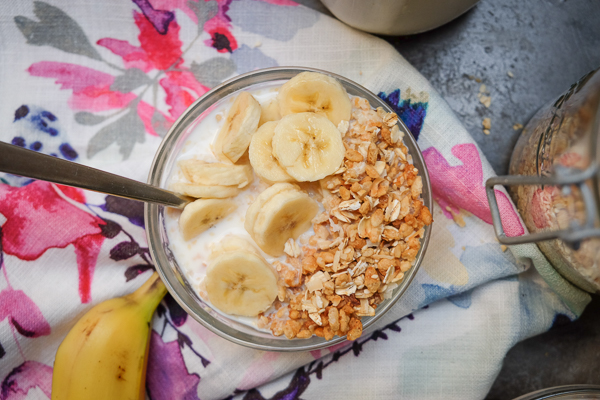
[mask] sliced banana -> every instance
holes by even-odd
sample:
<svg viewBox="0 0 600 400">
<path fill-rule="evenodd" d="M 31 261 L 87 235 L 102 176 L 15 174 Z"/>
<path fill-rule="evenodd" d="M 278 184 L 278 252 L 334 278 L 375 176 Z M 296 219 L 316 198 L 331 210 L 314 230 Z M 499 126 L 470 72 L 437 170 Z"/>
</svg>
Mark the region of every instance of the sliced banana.
<svg viewBox="0 0 600 400">
<path fill-rule="evenodd" d="M 273 155 L 272 146 L 271 144 L 275 129 L 278 123 L 274 121 L 271 121 L 261 125 L 252 138 L 249 149 L 249 154 L 250 162 L 255 173 L 263 179 L 271 183 L 278 182 L 290 182 L 295 180 L 279 165 L 277 160 Z"/>
<path fill-rule="evenodd" d="M 252 235 L 256 243 L 265 253 L 277 257 L 283 255 L 286 241 L 291 238 L 296 239 L 303 233 L 310 228 L 312 220 L 319 210 L 318 204 L 305 193 L 298 190 L 286 190 L 275 195 L 271 200 L 267 201 L 258 215 L 254 224 Z"/>
<path fill-rule="evenodd" d="M 232 200 L 214 199 L 198 199 L 185 207 L 179 218 L 179 228 L 184 240 L 188 241 L 216 224 L 220 220 L 232 213 L 237 207 L 236 203 Z"/>
<path fill-rule="evenodd" d="M 224 313 L 252 317 L 268 309 L 276 298 L 278 289 L 276 272 L 272 268 L 263 258 L 252 252 L 241 250 L 235 250 L 218 255 L 209 263 L 204 281 L 208 298 L 213 305 Z"/>
<path fill-rule="evenodd" d="M 288 174 L 298 181 L 316 181 L 334 173 L 340 166 L 344 159 L 345 151 L 340 132 L 334 124 L 324 116 L 309 112 L 287 115 L 280 120 L 275 129 L 272 141 L 273 154 L 280 164 Z"/>
<path fill-rule="evenodd" d="M 253 178 L 253 173 L 252 168 L 249 164 L 241 165 L 236 165 L 220 163 L 208 163 L 203 161 L 192 159 L 180 161 L 179 165 L 184 176 L 192 183 L 203 185 L 228 186 L 235 186 L 239 188 L 243 188 L 252 182 Z"/>
<path fill-rule="evenodd" d="M 265 104 L 261 105 L 261 114 L 259 122 L 259 127 L 265 123 L 271 121 L 277 121 L 281 119 L 281 115 L 277 99 L 273 99 Z"/>
<path fill-rule="evenodd" d="M 251 235 L 253 235 L 254 225 L 258 215 L 263 208 L 265 204 L 280 192 L 293 190 L 298 191 L 300 187 L 289 183 L 277 183 L 264 190 L 253 202 L 249 207 L 246 212 L 244 226 L 247 232 Z"/>
<path fill-rule="evenodd" d="M 208 259 L 209 261 L 217 257 L 222 254 L 235 251 L 244 251 L 254 253 L 260 255 L 258 249 L 247 240 L 239 236 L 234 235 L 230 234 L 225 236 L 220 242 L 214 244 L 212 248 Z"/>
<path fill-rule="evenodd" d="M 219 132 L 212 147 L 214 155 L 219 159 L 227 162 L 236 163 L 245 152 L 249 146 L 251 138 L 257 128 L 261 113 L 261 106 L 251 94 L 247 92 L 241 92 L 235 100 L 228 113 L 223 126 Z"/>
<path fill-rule="evenodd" d="M 219 199 L 233 197 L 237 196 L 242 190 L 236 186 L 199 185 L 181 182 L 170 184 L 170 189 L 175 192 L 184 194 L 196 198 L 206 198 Z"/>
<path fill-rule="evenodd" d="M 324 114 L 337 127 L 342 120 L 346 121 L 350 121 L 352 106 L 348 95 L 346 91 L 339 81 L 327 75 L 314 72 L 304 72 L 297 75 L 284 84 L 280 89 L 278 95 L 278 99 L 281 115 L 284 116 L 289 114 L 305 112 L 312 112 Z"/>
</svg>

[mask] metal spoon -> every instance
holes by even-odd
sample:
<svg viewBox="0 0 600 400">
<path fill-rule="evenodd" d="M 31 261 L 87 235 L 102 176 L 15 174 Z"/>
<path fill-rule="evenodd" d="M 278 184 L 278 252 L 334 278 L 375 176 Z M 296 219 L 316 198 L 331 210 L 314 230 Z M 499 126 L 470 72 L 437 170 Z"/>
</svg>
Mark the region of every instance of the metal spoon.
<svg viewBox="0 0 600 400">
<path fill-rule="evenodd" d="M 96 169 L 47 155 L 6 143 L 0 141 L 0 171 L 22 176 L 94 191 L 140 201 L 153 203 L 182 209 L 189 203 L 196 199 L 143 183 Z"/>
</svg>

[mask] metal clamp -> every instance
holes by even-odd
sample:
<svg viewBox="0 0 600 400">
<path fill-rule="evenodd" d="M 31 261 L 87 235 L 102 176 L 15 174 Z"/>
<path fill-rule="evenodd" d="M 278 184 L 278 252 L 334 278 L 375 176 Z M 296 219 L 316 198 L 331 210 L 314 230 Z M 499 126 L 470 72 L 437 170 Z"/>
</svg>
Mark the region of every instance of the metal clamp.
<svg viewBox="0 0 600 400">
<path fill-rule="evenodd" d="M 579 248 L 580 242 L 584 239 L 592 237 L 600 237 L 600 229 L 593 227 L 597 217 L 597 210 L 592 191 L 585 182 L 590 179 L 596 177 L 599 167 L 595 163 L 584 171 L 556 166 L 555 175 L 551 177 L 525 176 L 502 176 L 491 178 L 486 181 L 486 191 L 496 235 L 500 243 L 507 245 L 521 244 L 556 239 L 561 239 L 575 249 Z M 496 185 L 510 186 L 515 185 L 546 185 L 563 187 L 574 185 L 578 187 L 582 195 L 586 213 L 586 222 L 582 225 L 572 220 L 570 228 L 554 231 L 535 233 L 513 237 L 507 237 L 503 228 L 499 209 L 494 189 Z"/>
</svg>

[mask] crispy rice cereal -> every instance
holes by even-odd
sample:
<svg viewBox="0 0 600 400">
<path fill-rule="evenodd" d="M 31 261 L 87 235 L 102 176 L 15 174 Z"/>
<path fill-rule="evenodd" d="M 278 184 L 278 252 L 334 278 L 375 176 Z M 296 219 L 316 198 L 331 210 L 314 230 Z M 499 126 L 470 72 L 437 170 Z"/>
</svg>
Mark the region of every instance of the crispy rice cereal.
<svg viewBox="0 0 600 400">
<path fill-rule="evenodd" d="M 349 125 L 339 127 L 346 149 L 344 163 L 335 174 L 320 181 L 325 211 L 313 219 L 314 235 L 301 247 L 292 239 L 285 245 L 286 263 L 277 262 L 275 266 L 279 274 L 279 295 L 275 302 L 276 313 L 259 316 L 259 327 L 270 329 L 275 336 L 284 335 L 288 338 L 308 338 L 314 335 L 330 340 L 335 336 L 346 336 L 348 340 L 356 340 L 362 333 L 361 316 L 374 316 L 377 307 L 384 299 L 391 298 L 392 292 L 404 278 L 404 274 L 413 266 L 424 232 L 424 227 L 432 223 L 432 215 L 421 199 L 423 183 L 402 140 L 403 135 L 396 123 L 399 117 L 380 108 L 373 110 L 366 99 L 354 98 L 352 116 Z"/>
</svg>

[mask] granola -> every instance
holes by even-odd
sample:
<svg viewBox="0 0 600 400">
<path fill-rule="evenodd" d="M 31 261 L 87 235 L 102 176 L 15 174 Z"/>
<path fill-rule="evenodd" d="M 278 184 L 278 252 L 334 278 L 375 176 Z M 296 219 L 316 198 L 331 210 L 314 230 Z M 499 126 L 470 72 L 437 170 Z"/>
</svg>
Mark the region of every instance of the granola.
<svg viewBox="0 0 600 400">
<path fill-rule="evenodd" d="M 421 199 L 423 181 L 402 141 L 403 135 L 397 124 L 398 116 L 381 108 L 373 110 L 366 99 L 353 98 L 352 118 L 349 125 L 339 127 L 346 150 L 343 165 L 333 174 L 320 181 L 325 211 L 312 219 L 314 233 L 301 248 L 292 240 L 285 244 L 286 262 L 278 263 L 276 267 L 280 275 L 278 312 L 260 316 L 261 326 L 270 329 L 274 336 L 285 335 L 288 339 L 310 337 L 315 335 L 329 340 L 336 336 L 346 336 L 348 340 L 356 340 L 362 333 L 362 316 L 375 316 L 377 307 L 386 299 L 391 298 L 394 291 L 414 264 L 427 225 L 432 224 L 432 215 Z"/>
</svg>

